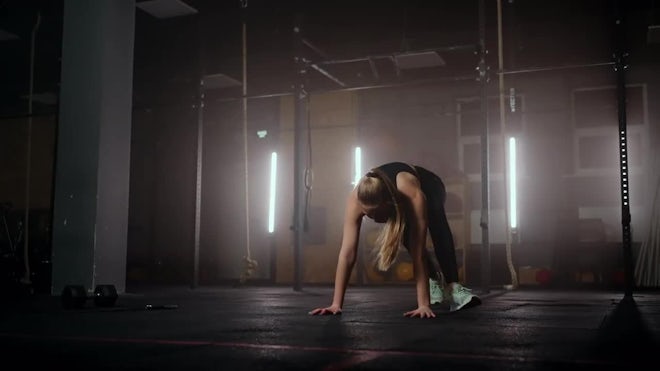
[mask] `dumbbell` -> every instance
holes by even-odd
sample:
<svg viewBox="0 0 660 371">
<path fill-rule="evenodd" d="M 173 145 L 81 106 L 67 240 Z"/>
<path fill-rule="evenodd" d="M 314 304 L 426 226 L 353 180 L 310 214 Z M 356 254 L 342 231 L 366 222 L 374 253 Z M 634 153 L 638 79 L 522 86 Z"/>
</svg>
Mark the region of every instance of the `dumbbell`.
<svg viewBox="0 0 660 371">
<path fill-rule="evenodd" d="M 118 295 L 114 285 L 98 285 L 96 286 L 92 297 L 88 297 L 85 287 L 82 285 L 68 285 L 64 287 L 61 296 L 62 304 L 65 309 L 79 309 L 84 307 L 87 300 L 92 299 L 97 307 L 113 307 L 118 299 Z"/>
</svg>

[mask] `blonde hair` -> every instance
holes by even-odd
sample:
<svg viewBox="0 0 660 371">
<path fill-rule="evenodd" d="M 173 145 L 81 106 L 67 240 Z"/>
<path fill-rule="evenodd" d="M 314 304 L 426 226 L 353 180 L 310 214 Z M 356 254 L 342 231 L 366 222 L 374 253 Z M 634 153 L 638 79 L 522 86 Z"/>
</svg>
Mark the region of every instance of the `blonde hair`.
<svg viewBox="0 0 660 371">
<path fill-rule="evenodd" d="M 389 269 L 396 259 L 399 249 L 403 242 L 404 231 L 406 225 L 400 200 L 400 196 L 395 184 L 379 169 L 373 169 L 360 180 L 357 186 L 357 195 L 358 199 L 362 204 L 371 206 L 380 205 L 387 203 L 391 203 L 394 208 L 395 212 L 389 216 L 385 225 L 380 231 L 375 243 L 377 268 L 383 272 Z"/>
</svg>

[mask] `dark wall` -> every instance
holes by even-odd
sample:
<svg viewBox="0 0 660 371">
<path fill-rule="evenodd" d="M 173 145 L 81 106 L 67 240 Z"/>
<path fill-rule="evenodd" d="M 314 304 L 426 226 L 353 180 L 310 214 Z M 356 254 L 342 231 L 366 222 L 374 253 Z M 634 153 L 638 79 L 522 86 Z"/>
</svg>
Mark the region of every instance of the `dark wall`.
<svg viewBox="0 0 660 371">
<path fill-rule="evenodd" d="M 202 74 L 223 72 L 240 81 L 241 72 L 240 11 L 228 2 L 190 0 L 201 16 L 160 21 L 136 10 L 136 39 L 128 265 L 128 277 L 138 281 L 191 282 L 194 235 L 198 79 Z M 522 258 L 534 263 L 551 261 L 555 247 L 576 240 L 577 206 L 618 206 L 619 200 L 617 176 L 575 177 L 571 97 L 571 90 L 615 85 L 615 76 L 611 65 L 571 68 L 559 67 L 613 62 L 613 2 L 590 0 L 557 3 L 537 0 L 504 2 L 504 69 L 517 71 L 549 66 L 549 70 L 507 74 L 504 83 L 524 99 L 525 119 L 520 150 L 526 154 L 521 161 L 521 237 L 529 246 Z M 291 91 L 292 24 L 295 10 L 306 12 L 305 35 L 331 59 L 430 47 L 459 45 L 478 42 L 477 1 L 458 2 L 416 1 L 375 9 L 373 4 L 356 6 L 353 2 L 339 2 L 313 9 L 298 8 L 294 1 L 277 6 L 263 1 L 251 1 L 248 22 L 249 57 L 247 90 L 253 94 Z M 462 81 L 401 88 L 364 90 L 358 94 L 358 135 L 370 151 L 365 159 L 373 164 L 394 158 L 425 164 L 442 175 L 460 172 L 457 138 L 456 100 L 480 95 L 475 69 L 478 58 L 473 49 L 442 54 L 448 64 L 442 69 L 417 73 L 404 70 L 401 79 L 464 77 Z M 237 277 L 241 269 L 239 262 L 245 252 L 245 221 L 243 131 L 240 101 L 222 102 L 209 95 L 204 118 L 204 175 L 202 182 L 201 269 L 205 282 Z M 2 74 L 2 114 L 21 118 L 0 120 L 1 160 L 0 202 L 10 202 L 19 211 L 24 205 L 26 129 L 28 78 L 29 40 L 37 9 L 44 1 L 7 2 L 0 20 L 2 28 L 18 35 L 20 39 L 0 43 L 6 74 Z M 631 177 L 633 212 L 644 212 L 640 206 L 650 204 L 659 167 L 657 145 L 660 140 L 658 101 L 660 97 L 660 45 L 647 43 L 647 26 L 659 23 L 657 5 L 642 1 L 625 2 L 628 60 L 627 83 L 646 85 L 649 152 L 644 154 L 644 171 Z M 257 139 L 254 132 L 262 127 L 278 127 L 279 99 L 264 101 L 250 99 L 250 206 L 254 246 L 266 245 L 261 231 L 264 195 L 259 186 L 263 178 L 263 161 L 275 143 Z M 50 210 L 55 141 L 56 103 L 35 103 L 35 114 L 51 113 L 45 121 L 35 117 L 33 133 L 31 208 Z M 59 39 L 61 35 L 61 1 L 54 1 L 44 8 L 42 28 L 37 38 L 36 93 L 56 91 L 59 84 Z M 497 30 L 494 2 L 487 2 L 487 60 L 490 67 L 489 96 L 497 97 Z M 330 71 L 354 84 L 376 85 L 368 65 Z M 311 74 L 308 89 L 339 87 L 320 74 Z M 644 223 L 649 215 L 634 214 L 636 243 L 644 238 Z M 501 207 L 501 183 L 494 180 L 491 185 L 491 207 Z M 471 205 L 475 211 L 481 206 L 481 184 L 476 180 L 472 185 Z M 394 72 L 382 66 L 381 77 L 397 82 Z M 254 248 L 259 260 L 267 261 L 267 250 Z M 316 61 L 324 57 L 306 49 L 305 54 Z M 240 88 L 216 95 L 240 96 Z M 610 234 L 616 237 L 619 226 L 615 224 Z"/>
</svg>

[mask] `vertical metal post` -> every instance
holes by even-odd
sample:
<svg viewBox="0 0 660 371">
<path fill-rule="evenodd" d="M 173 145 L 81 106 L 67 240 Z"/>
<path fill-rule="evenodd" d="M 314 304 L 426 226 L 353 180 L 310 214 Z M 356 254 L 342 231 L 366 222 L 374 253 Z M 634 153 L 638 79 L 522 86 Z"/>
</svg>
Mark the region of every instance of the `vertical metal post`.
<svg viewBox="0 0 660 371">
<path fill-rule="evenodd" d="M 242 96 L 243 94 L 242 105 L 243 135 L 244 153 L 244 190 L 245 198 L 244 198 L 246 234 L 246 252 L 245 261 L 248 265 L 252 264 L 251 253 L 251 241 L 250 237 L 251 229 L 250 222 L 249 171 L 248 126 L 248 112 L 247 89 L 247 36 L 246 21 L 247 1 L 241 1 L 242 33 Z"/>
<path fill-rule="evenodd" d="M 294 290 L 298 291 L 302 290 L 302 274 L 303 270 L 302 261 L 303 230 L 304 224 L 304 210 L 303 193 L 304 189 L 303 178 L 304 169 L 303 168 L 304 146 L 305 142 L 303 132 L 306 125 L 307 115 L 306 116 L 307 93 L 305 90 L 305 78 L 307 70 L 306 62 L 302 55 L 303 41 L 301 26 L 302 22 L 302 16 L 298 14 L 293 32 L 294 42 L 295 85 L 294 90 L 294 207 L 294 249 L 293 253 L 294 263 Z"/>
<path fill-rule="evenodd" d="M 193 290 L 199 286 L 199 268 L 201 235 L 201 211 L 203 151 L 203 135 L 205 100 L 205 94 L 206 90 L 205 83 L 206 74 L 204 63 L 205 58 L 203 44 L 199 42 L 203 27 L 202 19 L 198 17 L 195 24 L 198 42 L 197 49 L 198 54 L 197 59 L 199 73 L 197 91 L 197 106 L 193 105 L 197 110 L 197 130 L 196 153 L 195 201 L 194 232 L 193 261 L 193 267 L 191 287 Z"/>
<path fill-rule="evenodd" d="M 479 51 L 478 78 L 481 88 L 481 113 L 482 117 L 481 150 L 481 173 L 482 201 L 480 225 L 482 232 L 481 259 L 481 281 L 484 292 L 489 292 L 491 279 L 490 262 L 489 221 L 489 144 L 488 122 L 489 120 L 488 109 L 488 94 L 487 87 L 488 81 L 486 59 L 487 51 L 485 37 L 486 28 L 485 5 L 485 0 L 479 0 Z"/>
<path fill-rule="evenodd" d="M 26 162 L 26 175 L 25 198 L 25 215 L 23 240 L 24 244 L 23 258 L 25 271 L 20 283 L 31 285 L 30 255 L 29 250 L 30 231 L 29 233 L 30 222 L 29 220 L 30 204 L 31 168 L 32 163 L 31 159 L 32 155 L 32 138 L 33 116 L 33 102 L 34 80 L 35 46 L 37 33 L 41 22 L 41 12 L 38 12 L 35 24 L 33 28 L 31 37 L 30 60 L 29 94 L 28 107 L 28 130 L 27 139 Z"/>
<path fill-rule="evenodd" d="M 202 75 L 199 81 L 198 94 L 197 121 L 197 141 L 196 164 L 196 176 L 195 199 L 195 229 L 193 261 L 193 273 L 192 288 L 198 287 L 199 283 L 199 267 L 200 245 L 201 215 L 201 198 L 202 176 L 203 135 L 203 124 L 204 96 L 205 92 L 204 87 L 204 78 Z"/>
<path fill-rule="evenodd" d="M 633 293 L 634 278 L 631 239 L 631 229 L 630 225 L 631 219 L 629 202 L 630 198 L 629 175 L 629 162 L 627 140 L 626 98 L 625 75 L 625 71 L 627 67 L 624 60 L 628 54 L 624 52 L 625 42 L 625 29 L 619 1 L 615 1 L 615 51 L 614 55 L 617 86 L 618 120 L 619 125 L 618 127 L 620 170 L 620 180 L 622 223 L 622 240 L 625 287 L 625 297 L 631 298 Z"/>
</svg>

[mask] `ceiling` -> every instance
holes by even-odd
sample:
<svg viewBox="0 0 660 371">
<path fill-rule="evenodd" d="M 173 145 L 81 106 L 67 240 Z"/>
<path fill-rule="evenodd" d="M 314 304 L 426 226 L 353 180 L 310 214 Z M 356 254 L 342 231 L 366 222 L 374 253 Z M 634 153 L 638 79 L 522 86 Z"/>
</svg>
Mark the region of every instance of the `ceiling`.
<svg viewBox="0 0 660 371">
<path fill-rule="evenodd" d="M 290 92 L 295 76 L 292 57 L 303 55 L 309 68 L 307 87 L 319 90 L 401 83 L 432 79 L 473 78 L 478 61 L 479 34 L 479 0 L 459 1 L 424 0 L 375 2 L 371 1 L 217 0 L 159 0 L 136 2 L 134 100 L 136 105 L 175 104 L 192 100 L 200 76 L 221 76 L 238 84 L 223 87 L 221 94 L 233 96 L 241 95 L 242 65 L 246 61 L 248 95 Z M 502 27 L 503 50 L 506 69 L 585 63 L 609 62 L 612 54 L 613 1 L 587 0 L 558 2 L 534 0 L 502 0 Z M 63 0 L 0 0 L 1 105 L 0 116 L 25 114 L 31 71 L 34 78 L 34 97 L 42 111 L 54 111 L 59 83 Z M 660 2 L 652 0 L 624 1 L 629 49 L 647 63 L 659 63 L 658 43 L 649 43 L 648 27 L 660 23 Z M 485 0 L 485 39 L 491 71 L 497 67 L 497 9 L 495 0 Z M 296 48 L 292 31 L 297 19 L 301 29 L 303 45 Z M 31 39 L 34 31 L 35 68 L 30 69 Z M 242 57 L 243 24 L 246 30 L 246 59 Z M 178 8 L 184 9 L 184 14 L 177 15 Z M 37 13 L 41 17 L 37 29 Z"/>
</svg>

